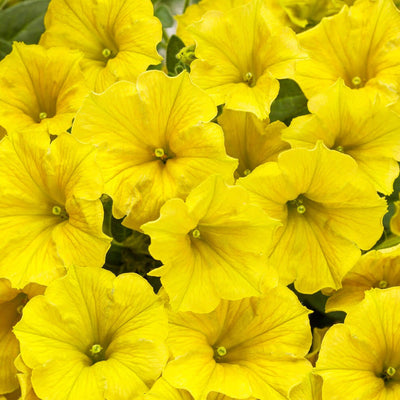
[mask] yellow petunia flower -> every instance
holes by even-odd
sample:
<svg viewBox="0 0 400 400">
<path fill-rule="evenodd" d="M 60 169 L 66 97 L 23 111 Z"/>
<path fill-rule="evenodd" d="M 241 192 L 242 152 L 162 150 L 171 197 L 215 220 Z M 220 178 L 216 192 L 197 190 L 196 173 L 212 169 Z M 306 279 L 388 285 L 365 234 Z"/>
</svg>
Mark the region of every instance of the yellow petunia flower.
<svg viewBox="0 0 400 400">
<path fill-rule="evenodd" d="M 387 249 L 373 250 L 363 255 L 357 263 L 352 269 L 344 278 L 342 282 L 343 287 L 331 296 L 326 303 L 326 312 L 337 311 L 342 311 L 349 312 L 355 306 L 363 300 L 366 291 L 375 288 L 384 289 L 395 286 L 400 286 L 400 245 L 398 245 Z"/>
<path fill-rule="evenodd" d="M 341 287 L 341 280 L 360 257 L 359 247 L 363 249 L 370 249 L 379 238 L 383 230 L 382 219 L 386 209 L 386 201 L 380 197 L 359 172 L 355 161 L 350 157 L 339 152 L 329 150 L 319 141 L 314 149 L 291 149 L 280 154 L 277 163 L 270 162 L 257 167 L 248 177 L 238 179 L 238 183 L 250 191 L 252 203 L 260 205 L 272 217 L 280 220 L 284 225 L 277 229 L 270 258 L 272 265 L 278 268 L 281 283 L 286 285 L 294 281 L 296 289 L 303 293 L 312 293 L 327 287 L 337 289 Z"/>
<path fill-rule="evenodd" d="M 16 369 L 13 362 L 19 353 L 19 344 L 15 336 L 12 332 L 13 326 L 18 322 L 21 317 L 23 308 L 28 301 L 33 297 L 44 292 L 45 287 L 35 284 L 28 284 L 22 291 L 11 287 L 10 282 L 6 279 L 0 277 L 0 366 L 0 394 L 4 394 L 12 392 L 18 389 L 19 387 L 16 375 Z"/>
<path fill-rule="evenodd" d="M 160 374 L 168 358 L 168 353 L 165 342 L 167 334 L 167 318 L 163 303 L 154 293 L 152 288 L 143 278 L 136 274 L 123 274 L 117 277 L 107 270 L 78 267 L 70 269 L 66 276 L 51 283 L 43 296 L 38 296 L 31 300 L 25 308 L 22 318 L 13 330 L 20 342 L 22 360 L 32 371 L 32 386 L 38 398 L 54 398 L 56 392 L 59 400 L 80 400 L 84 399 L 101 400 L 122 400 L 129 399 L 146 392 Z"/>
<path fill-rule="evenodd" d="M 162 33 L 162 27 L 160 22 L 153 14 L 153 7 L 150 0 L 101 0 L 52 0 L 45 17 L 45 24 L 46 30 L 39 43 L 47 47 L 61 46 L 80 50 L 84 55 L 81 65 L 88 85 L 97 92 L 103 91 L 113 83 L 120 80 L 126 80 L 135 81 L 138 75 L 146 70 L 150 64 L 158 64 L 162 58 L 157 54 L 156 45 L 161 41 Z"/>
<path fill-rule="evenodd" d="M 262 0 L 254 0 L 244 6 L 234 8 L 225 12 L 213 11 L 206 13 L 200 21 L 193 24 L 188 28 L 196 42 L 196 48 L 195 52 L 197 59 L 191 63 L 191 77 L 194 83 L 204 89 L 211 95 L 217 105 L 225 103 L 225 108 L 241 111 L 253 112 L 260 119 L 268 118 L 271 104 L 278 94 L 279 88 L 278 79 L 293 77 L 295 61 L 302 57 L 295 34 L 289 27 L 284 27 L 264 4 Z"/>
<path fill-rule="evenodd" d="M 103 181 L 94 158 L 94 148 L 80 143 L 68 134 L 62 134 L 50 144 L 48 138 L 27 136 L 5 137 L 0 143 L 0 229 L 3 233 L 0 249 L 2 256 L 0 260 L 0 276 L 9 279 L 15 288 L 23 288 L 29 281 L 45 285 L 65 273 L 65 266 L 72 264 L 95 267 L 101 267 L 104 263 L 106 253 L 110 245 L 111 238 L 102 233 L 103 207 L 99 199 L 103 191 Z"/>
<path fill-rule="evenodd" d="M 279 0 L 282 7 L 287 13 L 292 23 L 296 26 L 303 29 L 309 26 L 317 25 L 322 18 L 333 15 L 339 12 L 344 5 L 350 1 L 336 0 L 304 0 L 300 1 L 288 0 Z"/>
<path fill-rule="evenodd" d="M 84 98 L 88 93 L 79 64 L 81 56 L 78 52 L 69 50 L 64 48 L 48 49 L 38 45 L 30 45 L 14 42 L 12 52 L 0 62 L 0 124 L 9 133 L 18 132 L 25 129 L 29 136 L 37 132 L 49 135 L 56 135 L 70 128 L 75 114 L 80 107 Z"/>
<path fill-rule="evenodd" d="M 400 288 L 396 287 L 385 290 L 374 289 L 366 293 L 364 300 L 350 311 L 345 320 L 344 324 L 336 324 L 329 329 L 323 341 L 316 371 L 323 378 L 322 399 L 337 400 L 341 399 L 352 400 L 364 399 L 373 400 L 399 400 L 400 392 L 400 316 L 398 309 L 400 298 Z"/>
<path fill-rule="evenodd" d="M 98 145 L 98 158 L 105 181 L 105 192 L 113 198 L 113 214 L 118 218 L 126 216 L 123 224 L 133 229 L 139 229 L 142 224 L 158 218 L 160 208 L 166 200 L 176 197 L 185 198 L 192 188 L 196 186 L 211 174 L 218 173 L 228 180 L 233 182 L 233 173 L 237 166 L 237 161 L 227 156 L 225 151 L 222 127 L 208 121 L 215 117 L 217 110 L 212 100 L 205 93 L 190 82 L 189 75 L 185 72 L 176 77 L 172 78 L 159 71 L 149 71 L 138 77 L 137 86 L 127 82 L 119 82 L 102 94 L 89 96 L 77 116 L 71 133 L 81 141 Z"/>
<path fill-rule="evenodd" d="M 280 400 L 287 397 L 289 390 L 295 385 L 299 384 L 311 369 L 311 365 L 304 358 L 311 343 L 311 334 L 307 315 L 308 311 L 300 303 L 295 295 L 286 287 L 277 287 L 268 291 L 261 297 L 244 299 L 239 301 L 222 301 L 215 311 L 207 314 L 182 313 L 170 313 L 170 325 L 168 341 L 173 358 L 166 366 L 163 376 L 169 383 L 177 388 L 188 390 L 196 400 L 206 400 L 211 392 L 220 393 L 232 398 L 243 399 L 252 396 L 261 400 Z"/>
<path fill-rule="evenodd" d="M 384 194 L 390 194 L 393 190 L 393 182 L 399 174 L 399 167 L 397 161 L 400 161 L 400 117 L 383 104 L 377 96 L 373 100 L 360 91 L 355 91 L 345 86 L 341 79 L 321 94 L 309 99 L 308 108 L 312 114 L 298 117 L 292 120 L 291 125 L 282 131 L 282 139 L 290 143 L 292 147 L 298 147 L 313 148 L 318 140 L 322 140 L 327 147 L 349 155 L 354 158 L 361 170 L 374 186 L 376 190 Z"/>
<path fill-rule="evenodd" d="M 276 121 L 270 124 L 268 119 L 263 121 L 256 118 L 254 114 L 228 110 L 224 110 L 218 120 L 224 131 L 226 151 L 228 155 L 239 159 L 239 166 L 235 173 L 236 177 L 248 175 L 255 168 L 265 162 L 270 161 L 276 161 L 278 154 L 284 150 L 290 148 L 289 144 L 281 139 L 281 132 L 286 126 L 282 121 Z"/>
<path fill-rule="evenodd" d="M 390 102 L 396 101 L 400 94 L 400 66 L 398 62 L 400 55 L 400 12 L 395 6 L 392 0 L 359 0 L 351 7 L 344 6 L 340 13 L 332 17 L 323 19 L 316 27 L 298 35 L 301 45 L 309 55 L 309 59 L 299 61 L 297 65 L 295 79 L 299 84 L 305 95 L 309 98 L 319 93 L 336 82 L 338 78 L 342 78 L 348 87 L 362 91 L 367 95 L 378 91 Z"/>
<path fill-rule="evenodd" d="M 260 295 L 263 287 L 263 280 L 269 288 L 277 285 L 276 271 L 267 264 L 267 254 L 270 248 L 272 235 L 279 223 L 271 219 L 261 208 L 247 204 L 248 195 L 244 189 L 236 186 L 227 186 L 219 176 L 213 176 L 202 183 L 189 194 L 185 202 L 180 199 L 170 199 L 161 207 L 160 218 L 141 227 L 143 231 L 151 237 L 150 252 L 153 257 L 162 261 L 163 266 L 150 272 L 149 275 L 161 277 L 161 282 L 169 297 L 173 308 L 180 311 L 209 312 L 216 308 L 221 299 L 236 300 L 246 297 Z"/>
</svg>

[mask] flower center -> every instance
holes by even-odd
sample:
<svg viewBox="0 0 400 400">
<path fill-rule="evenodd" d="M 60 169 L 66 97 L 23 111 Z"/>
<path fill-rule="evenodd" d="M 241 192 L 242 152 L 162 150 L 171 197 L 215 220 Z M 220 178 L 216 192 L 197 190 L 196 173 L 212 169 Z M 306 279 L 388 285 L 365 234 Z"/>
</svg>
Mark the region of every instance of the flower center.
<svg viewBox="0 0 400 400">
<path fill-rule="evenodd" d="M 42 120 L 47 118 L 48 116 L 49 115 L 45 112 L 40 112 L 39 115 L 39 119 Z"/>
<path fill-rule="evenodd" d="M 353 77 L 351 81 L 354 88 L 358 88 L 361 87 L 363 82 L 362 81 L 361 77 L 357 76 Z"/>
<path fill-rule="evenodd" d="M 101 345 L 99 344 L 94 344 L 89 350 L 89 357 L 92 359 L 93 363 L 106 360 L 105 359 L 105 351 Z"/>
<path fill-rule="evenodd" d="M 166 163 L 168 159 L 173 158 L 173 155 L 169 154 L 164 148 L 155 148 L 153 152 L 153 156 L 160 160 L 165 164 Z"/>
<path fill-rule="evenodd" d="M 214 349 L 214 358 L 216 362 L 220 361 L 227 355 L 227 351 L 225 347 L 223 346 L 219 346 L 215 348 Z"/>
<path fill-rule="evenodd" d="M 201 238 L 201 234 L 199 229 L 196 228 L 191 231 L 192 237 L 196 239 L 200 239 Z"/>
<path fill-rule="evenodd" d="M 254 75 L 250 72 L 246 72 L 243 76 L 243 79 L 246 84 L 251 87 L 255 86 L 256 82 Z"/>
<path fill-rule="evenodd" d="M 304 197 L 303 195 L 299 195 L 296 199 L 288 201 L 287 204 L 292 207 L 295 207 L 297 212 L 300 214 L 304 214 L 306 212 L 306 208 L 304 204 Z"/>
<path fill-rule="evenodd" d="M 65 220 L 69 218 L 69 216 L 64 207 L 58 206 L 59 205 L 54 205 L 52 208 L 52 214 L 58 217 L 63 220 Z"/>
<path fill-rule="evenodd" d="M 243 175 L 246 176 L 248 176 L 251 172 L 251 170 L 250 169 L 246 169 L 243 171 Z"/>
<path fill-rule="evenodd" d="M 378 287 L 381 289 L 384 289 L 388 287 L 388 282 L 384 280 L 382 280 L 378 283 Z"/>
<path fill-rule="evenodd" d="M 340 145 L 337 146 L 333 149 L 337 151 L 343 153 L 344 153 L 344 147 Z"/>
<path fill-rule="evenodd" d="M 396 367 L 390 366 L 388 368 L 384 370 L 382 374 L 379 376 L 386 382 L 393 381 L 397 381 L 398 379 L 397 377 L 397 380 L 395 376 L 397 373 Z"/>
<path fill-rule="evenodd" d="M 103 57 L 106 59 L 111 59 L 115 57 L 116 55 L 113 51 L 108 48 L 104 48 L 102 52 Z"/>
</svg>

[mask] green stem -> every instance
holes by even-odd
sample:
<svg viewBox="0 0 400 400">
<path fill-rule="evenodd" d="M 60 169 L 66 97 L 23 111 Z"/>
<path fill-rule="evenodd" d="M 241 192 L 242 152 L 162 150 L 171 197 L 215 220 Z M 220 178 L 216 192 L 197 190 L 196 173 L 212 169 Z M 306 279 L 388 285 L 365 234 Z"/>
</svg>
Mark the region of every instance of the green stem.
<svg viewBox="0 0 400 400">
<path fill-rule="evenodd" d="M 183 14 L 188 6 L 189 6 L 190 0 L 185 0 L 184 6 L 183 9 Z"/>
</svg>

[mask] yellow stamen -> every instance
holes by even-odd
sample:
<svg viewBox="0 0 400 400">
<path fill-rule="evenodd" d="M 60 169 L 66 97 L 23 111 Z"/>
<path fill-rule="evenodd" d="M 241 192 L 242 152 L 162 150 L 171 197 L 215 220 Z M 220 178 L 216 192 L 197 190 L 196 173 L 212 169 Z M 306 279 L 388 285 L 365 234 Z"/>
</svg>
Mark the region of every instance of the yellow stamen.
<svg viewBox="0 0 400 400">
<path fill-rule="evenodd" d="M 62 212 L 62 208 L 58 206 L 53 206 L 52 210 L 52 214 L 58 216 L 60 216 Z"/>
<path fill-rule="evenodd" d="M 248 176 L 251 172 L 251 170 L 249 169 L 245 169 L 243 173 L 245 175 L 243 176 Z"/>
<path fill-rule="evenodd" d="M 393 377 L 396 373 L 397 372 L 395 368 L 393 367 L 388 367 L 386 371 L 386 375 L 390 377 Z"/>
<path fill-rule="evenodd" d="M 165 153 L 163 148 L 156 148 L 154 152 L 154 153 L 157 158 L 161 158 L 164 157 Z"/>
<path fill-rule="evenodd" d="M 296 209 L 299 214 L 304 214 L 306 212 L 306 208 L 303 204 L 299 204 L 301 205 L 298 205 Z"/>
<path fill-rule="evenodd" d="M 40 120 L 46 119 L 48 115 L 47 114 L 46 112 L 40 112 L 39 117 Z"/>
<path fill-rule="evenodd" d="M 112 54 L 111 50 L 107 48 L 104 48 L 102 52 L 102 54 L 105 58 L 109 58 Z"/>
<path fill-rule="evenodd" d="M 94 356 L 100 353 L 103 349 L 101 345 L 99 344 L 94 344 L 90 350 L 89 350 L 92 356 Z"/>
<path fill-rule="evenodd" d="M 217 355 L 221 357 L 225 356 L 227 353 L 227 351 L 225 347 L 221 346 L 216 349 L 216 351 Z"/>
<path fill-rule="evenodd" d="M 352 78 L 352 84 L 357 87 L 358 86 L 360 86 L 362 82 L 362 79 L 358 76 L 356 76 Z"/>
<path fill-rule="evenodd" d="M 192 232 L 192 236 L 197 239 L 199 239 L 201 236 L 201 234 L 199 230 L 198 229 L 194 229 Z"/>
<path fill-rule="evenodd" d="M 340 146 L 338 146 L 334 149 L 339 152 L 343 152 L 342 153 L 344 152 L 344 147 L 339 145 Z"/>
<path fill-rule="evenodd" d="M 384 289 L 388 287 L 388 282 L 384 280 L 381 280 L 378 285 L 379 288 Z"/>
</svg>

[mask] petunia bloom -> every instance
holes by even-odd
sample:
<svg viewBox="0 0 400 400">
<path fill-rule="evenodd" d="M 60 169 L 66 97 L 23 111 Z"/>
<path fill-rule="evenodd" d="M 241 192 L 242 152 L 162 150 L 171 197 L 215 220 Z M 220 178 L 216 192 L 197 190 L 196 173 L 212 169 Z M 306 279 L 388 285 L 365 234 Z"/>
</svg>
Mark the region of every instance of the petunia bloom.
<svg viewBox="0 0 400 400">
<path fill-rule="evenodd" d="M 380 237 L 383 230 L 382 219 L 386 209 L 386 201 L 379 197 L 371 185 L 360 174 L 356 163 L 352 158 L 342 153 L 327 149 L 320 141 L 314 149 L 292 149 L 281 153 L 278 157 L 278 161 L 266 163 L 258 167 L 249 175 L 238 180 L 238 184 L 244 186 L 251 194 L 251 202 L 259 205 L 272 217 L 281 221 L 283 225 L 276 230 L 273 247 L 269 260 L 278 270 L 281 283 L 286 285 L 294 281 L 296 289 L 303 293 L 313 293 L 325 287 L 340 289 L 342 278 L 352 267 L 360 256 L 359 248 L 370 249 Z"/>
<path fill-rule="evenodd" d="M 308 108 L 312 114 L 298 117 L 293 119 L 289 127 L 283 130 L 282 139 L 290 143 L 293 148 L 300 147 L 313 148 L 318 140 L 322 140 L 328 148 L 350 155 L 357 163 L 360 169 L 374 186 L 376 190 L 384 194 L 390 194 L 393 190 L 393 182 L 399 174 L 400 148 L 400 116 L 384 105 L 378 96 L 372 98 L 359 91 L 352 90 L 344 85 L 343 79 L 339 81 L 322 93 L 311 98 L 308 103 Z"/>
<path fill-rule="evenodd" d="M 160 208 L 166 200 L 176 197 L 185 198 L 192 188 L 214 173 L 220 174 L 229 181 L 233 181 L 233 173 L 237 166 L 237 161 L 227 156 L 224 147 L 223 131 L 219 125 L 209 122 L 217 115 L 217 110 L 211 98 L 203 91 L 192 84 L 186 72 L 172 78 L 159 71 L 148 71 L 139 77 L 136 85 L 128 82 L 118 82 L 101 95 L 90 94 L 77 116 L 71 133 L 81 141 L 98 146 L 97 158 L 102 170 L 105 182 L 105 192 L 113 198 L 113 214 L 118 218 L 126 217 L 123 224 L 132 229 L 139 229 L 142 224 L 158 218 Z"/>
<path fill-rule="evenodd" d="M 152 238 L 149 250 L 153 257 L 162 261 L 163 266 L 150 272 L 151 276 L 161 276 L 161 281 L 169 297 L 173 309 L 181 311 L 209 312 L 216 308 L 221 299 L 236 300 L 246 297 L 261 295 L 263 284 L 273 288 L 277 283 L 276 271 L 268 265 L 267 260 L 273 233 L 279 223 L 268 216 L 261 208 L 247 203 L 248 195 L 245 189 L 235 186 L 227 186 L 220 177 L 214 175 L 195 188 L 188 196 L 185 203 L 182 199 L 170 199 L 162 206 L 159 219 L 143 225 L 142 230 Z"/>
<path fill-rule="evenodd" d="M 343 311 L 348 312 L 365 298 L 365 292 L 373 288 L 384 289 L 396 286 L 400 286 L 400 244 L 394 247 L 383 249 L 373 250 L 364 254 L 344 278 L 342 282 L 343 287 L 333 294 L 328 300 L 325 307 L 326 312 L 337 311 Z"/>
<path fill-rule="evenodd" d="M 165 342 L 167 334 L 167 318 L 163 303 L 154 293 L 152 287 L 140 276 L 132 273 L 115 276 L 107 270 L 78 267 L 69 270 L 66 276 L 52 282 L 47 288 L 44 296 L 37 296 L 28 303 L 24 310 L 23 317 L 13 330 L 20 342 L 22 360 L 32 371 L 31 379 L 33 388 L 39 398 L 54 398 L 55 394 L 58 400 L 76 399 L 109 400 L 128 400 L 145 393 L 159 376 L 167 360 L 168 354 Z"/>
<path fill-rule="evenodd" d="M 173 358 L 166 366 L 163 376 L 170 384 L 180 389 L 188 390 L 196 400 L 206 400 L 211 392 L 221 393 L 229 397 L 243 399 L 252 396 L 261 400 L 280 400 L 287 397 L 289 391 L 294 385 L 299 384 L 311 369 L 311 365 L 304 358 L 311 343 L 311 334 L 307 315 L 309 311 L 303 307 L 293 293 L 285 287 L 277 287 L 267 291 L 263 296 L 249 298 L 238 301 L 222 301 L 215 311 L 207 314 L 197 314 L 189 312 L 170 313 L 168 342 Z"/>
<path fill-rule="evenodd" d="M 21 317 L 23 308 L 30 299 L 35 296 L 44 292 L 45 287 L 35 284 L 28 284 L 22 291 L 11 287 L 10 282 L 6 279 L 0 278 L 0 363 L 1 367 L 0 372 L 0 394 L 4 394 L 12 392 L 19 388 L 14 361 L 19 353 L 19 344 L 15 336 L 12 331 L 13 326 L 18 322 Z"/>
<path fill-rule="evenodd" d="M 26 136 L 5 137 L 0 143 L 0 230 L 4 233 L 0 246 L 2 256 L 0 260 L 0 276 L 9 279 L 13 287 L 22 288 L 31 281 L 45 285 L 65 273 L 65 267 L 72 264 L 93 267 L 102 267 L 111 239 L 102 232 L 103 208 L 99 199 L 103 192 L 103 181 L 97 165 L 93 146 L 84 145 L 66 133 L 58 136 L 50 145 L 49 138 Z"/>
<path fill-rule="evenodd" d="M 385 290 L 373 289 L 367 292 L 363 301 L 349 312 L 343 324 L 336 324 L 329 329 L 323 341 L 316 371 L 323 379 L 322 398 L 334 400 L 344 399 L 349 400 L 365 399 L 372 400 L 397 400 L 400 394 L 400 315 L 398 308 L 400 297 L 400 287 L 394 287 Z"/>
<path fill-rule="evenodd" d="M 239 165 L 235 174 L 238 177 L 247 175 L 260 164 L 269 161 L 276 161 L 279 153 L 290 148 L 289 144 L 281 139 L 282 130 L 287 127 L 282 121 L 276 121 L 270 124 L 268 119 L 262 121 L 257 118 L 251 113 L 247 113 L 225 109 L 218 119 L 218 123 L 222 126 L 224 133 L 226 150 L 228 155 L 239 159 Z"/>
<path fill-rule="evenodd" d="M 81 62 L 81 66 L 90 88 L 98 92 L 103 91 L 114 82 L 121 80 L 128 80 L 135 81 L 138 75 L 146 70 L 150 64 L 157 64 L 162 60 L 156 50 L 156 45 L 161 41 L 162 33 L 162 27 L 160 22 L 153 14 L 153 7 L 150 0 L 105 0 L 101 1 L 93 0 L 51 0 L 45 18 L 46 32 L 41 36 L 40 44 L 49 47 L 61 46 L 80 50 L 84 56 Z"/>
<path fill-rule="evenodd" d="M 26 45 L 22 43 L 14 42 L 12 52 L 0 62 L 0 125 L 9 133 L 26 130 L 28 135 L 32 135 L 36 133 L 42 133 L 46 135 L 58 135 L 71 127 L 73 119 L 89 90 L 85 83 L 83 75 L 79 66 L 81 55 L 78 51 L 72 51 L 66 48 L 48 49 L 38 45 Z"/>
<path fill-rule="evenodd" d="M 281 23 L 264 4 L 262 0 L 254 0 L 244 6 L 234 8 L 225 12 L 213 11 L 207 12 L 200 21 L 193 24 L 188 28 L 196 42 L 195 52 L 197 59 L 191 63 L 191 77 L 194 83 L 202 88 L 211 95 L 217 105 L 225 104 L 225 108 L 253 113 L 262 120 L 268 117 L 272 101 L 277 97 L 279 89 L 278 79 L 293 77 L 295 61 L 302 57 L 295 34 L 290 28 L 284 27 Z"/>
<path fill-rule="evenodd" d="M 341 77 L 349 88 L 361 90 L 365 95 L 374 94 L 378 91 L 385 97 L 387 102 L 392 102 L 398 100 L 400 93 L 400 66 L 398 62 L 400 55 L 400 12 L 391 0 L 359 0 L 351 7 L 344 6 L 340 13 L 332 17 L 323 19 L 316 27 L 298 35 L 301 45 L 309 55 L 309 59 L 301 60 L 297 63 L 295 79 L 299 84 L 305 95 L 309 98 L 332 85 Z"/>
</svg>

